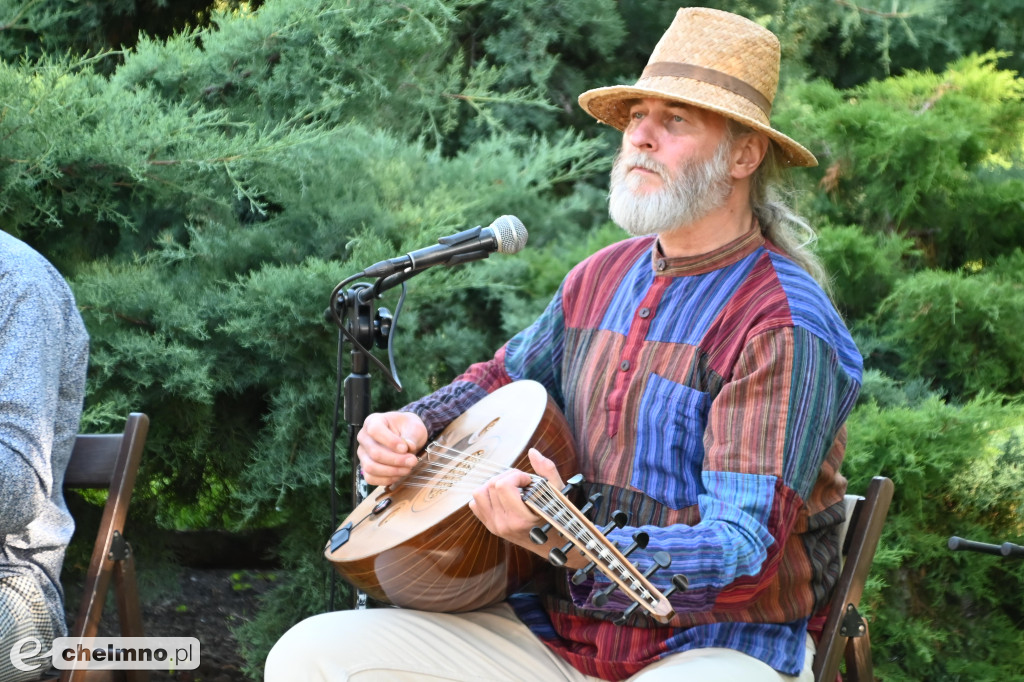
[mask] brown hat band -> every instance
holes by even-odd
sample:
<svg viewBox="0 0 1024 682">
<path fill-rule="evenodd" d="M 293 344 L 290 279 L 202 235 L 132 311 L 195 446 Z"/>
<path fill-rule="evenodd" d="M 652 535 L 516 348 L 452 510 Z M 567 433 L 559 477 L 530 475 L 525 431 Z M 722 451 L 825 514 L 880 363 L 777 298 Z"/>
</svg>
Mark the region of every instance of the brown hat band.
<svg viewBox="0 0 1024 682">
<path fill-rule="evenodd" d="M 764 112 L 766 116 L 770 116 L 772 104 L 761 92 L 743 80 L 720 71 L 696 65 L 676 62 L 657 62 L 648 65 L 643 72 L 642 77 L 661 77 L 665 76 L 689 78 L 720 87 L 746 98 L 756 105 Z"/>
</svg>

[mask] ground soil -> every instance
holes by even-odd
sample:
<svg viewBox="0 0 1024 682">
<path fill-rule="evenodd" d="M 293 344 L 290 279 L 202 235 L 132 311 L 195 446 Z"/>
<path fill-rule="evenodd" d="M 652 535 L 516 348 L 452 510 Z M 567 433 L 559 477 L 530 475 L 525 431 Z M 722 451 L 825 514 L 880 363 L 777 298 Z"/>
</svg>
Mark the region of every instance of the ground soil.
<svg viewBox="0 0 1024 682">
<path fill-rule="evenodd" d="M 259 596 L 281 575 L 279 571 L 244 569 L 180 567 L 174 570 L 169 581 L 165 577 L 156 595 L 143 589 L 142 612 L 145 636 L 194 637 L 200 641 L 200 665 L 197 670 L 173 672 L 153 671 L 150 676 L 151 682 L 252 682 L 243 672 L 244 662 L 232 630 L 257 613 Z M 116 636 L 116 607 L 109 600 L 100 630 L 101 635 Z M 76 596 L 69 594 L 69 606 L 77 605 Z"/>
</svg>

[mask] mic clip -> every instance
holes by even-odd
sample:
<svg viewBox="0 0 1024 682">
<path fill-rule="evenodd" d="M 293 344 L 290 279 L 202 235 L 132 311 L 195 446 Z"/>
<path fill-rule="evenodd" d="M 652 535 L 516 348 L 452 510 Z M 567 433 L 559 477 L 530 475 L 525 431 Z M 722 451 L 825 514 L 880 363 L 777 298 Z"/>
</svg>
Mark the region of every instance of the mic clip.
<svg viewBox="0 0 1024 682">
<path fill-rule="evenodd" d="M 375 290 L 380 291 L 391 287 L 378 285 L 397 274 L 414 273 L 435 265 L 451 266 L 487 258 L 493 249 L 480 248 L 480 236 L 485 228 L 480 225 L 457 233 L 439 238 L 436 245 L 417 251 L 410 252 L 402 256 L 378 262 L 361 272 L 363 277 L 381 279 Z"/>
<path fill-rule="evenodd" d="M 373 285 L 361 282 L 346 290 L 341 284 L 332 293 L 331 305 L 325 312 L 325 317 L 334 321 L 342 334 L 349 339 L 353 347 L 353 355 L 358 354 L 382 370 L 391 385 L 399 392 L 403 389 L 394 360 L 393 339 L 405 295 L 405 288 L 403 282 L 401 295 L 394 315 L 388 308 L 380 307 L 373 315 L 371 304 L 376 297 Z M 390 367 L 386 366 L 369 351 L 372 347 L 386 349 Z M 412 275 L 399 272 L 407 277 Z"/>
</svg>

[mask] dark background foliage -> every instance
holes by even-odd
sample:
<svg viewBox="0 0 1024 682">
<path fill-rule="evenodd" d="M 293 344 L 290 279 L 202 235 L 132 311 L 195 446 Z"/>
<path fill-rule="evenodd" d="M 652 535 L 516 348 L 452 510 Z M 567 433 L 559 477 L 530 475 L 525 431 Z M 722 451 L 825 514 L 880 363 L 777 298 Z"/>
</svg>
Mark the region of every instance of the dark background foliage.
<svg viewBox="0 0 1024 682">
<path fill-rule="evenodd" d="M 320 555 L 329 530 L 329 458 L 338 355 L 337 330 L 322 316 L 333 285 L 367 265 L 504 214 L 518 215 L 531 233 L 524 252 L 452 269 L 434 269 L 412 280 L 394 339 L 402 394 L 377 375 L 373 389 L 374 409 L 394 408 L 443 384 L 533 319 L 571 266 L 619 234 L 605 214 L 606 175 L 618 135 L 580 112 L 575 97 L 589 87 L 634 81 L 679 3 L 626 0 L 344 2 L 339 0 L 81 2 L 0 0 L 0 225 L 46 254 L 70 280 L 93 339 L 84 430 L 119 430 L 128 410 L 146 411 L 154 421 L 131 515 L 142 571 L 158 578 L 167 533 L 211 529 L 274 538 L 261 558 L 280 565 L 285 578 L 265 595 L 259 616 L 239 631 L 255 679 L 268 646 L 296 619 L 326 609 L 330 570 Z M 851 420 L 846 472 L 856 492 L 875 474 L 895 478 L 897 495 L 867 597 L 878 671 L 885 680 L 1021 679 L 1022 566 L 944 549 L 951 533 L 991 542 L 1022 539 L 1024 511 L 1021 440 L 1024 345 L 1020 337 L 1024 231 L 1024 82 L 1020 77 L 1024 8 L 1021 1 L 738 0 L 706 4 L 755 18 L 781 36 L 784 76 L 772 120 L 818 155 L 819 167 L 793 173 L 792 201 L 819 230 L 817 248 L 833 276 L 837 302 L 867 359 L 864 391 Z M 350 469 L 341 439 L 337 488 L 346 502 Z M 394 311 L 397 291 L 381 302 Z"/>
</svg>

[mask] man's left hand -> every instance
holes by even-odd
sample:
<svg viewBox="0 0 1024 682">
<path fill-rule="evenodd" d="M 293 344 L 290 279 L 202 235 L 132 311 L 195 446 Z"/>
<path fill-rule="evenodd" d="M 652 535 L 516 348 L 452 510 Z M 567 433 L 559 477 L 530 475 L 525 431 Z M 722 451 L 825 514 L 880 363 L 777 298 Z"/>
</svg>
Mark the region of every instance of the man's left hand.
<svg viewBox="0 0 1024 682">
<path fill-rule="evenodd" d="M 549 545 L 536 545 L 529 537 L 529 530 L 545 522 L 522 501 L 522 489 L 530 485 L 532 479 L 530 475 L 518 469 L 512 469 L 487 482 L 474 493 L 469 505 L 470 509 L 490 532 L 511 542 L 546 557 Z M 553 488 L 561 491 L 563 484 L 553 461 L 531 448 L 528 455 L 535 472 L 546 479 Z"/>
</svg>

